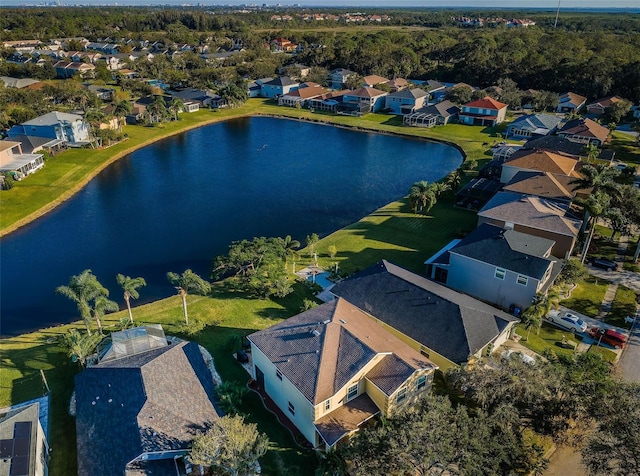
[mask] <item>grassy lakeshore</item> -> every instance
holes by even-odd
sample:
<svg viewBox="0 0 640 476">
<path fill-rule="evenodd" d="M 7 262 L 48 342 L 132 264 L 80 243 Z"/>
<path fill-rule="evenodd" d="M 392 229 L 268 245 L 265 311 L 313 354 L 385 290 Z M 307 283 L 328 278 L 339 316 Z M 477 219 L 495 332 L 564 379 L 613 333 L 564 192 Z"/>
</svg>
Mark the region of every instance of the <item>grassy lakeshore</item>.
<svg viewBox="0 0 640 476">
<path fill-rule="evenodd" d="M 478 160 L 489 157 L 485 154 L 488 144 L 496 140 L 493 129 L 455 124 L 429 129 L 405 127 L 397 116 L 382 114 L 370 114 L 359 118 L 322 113 L 315 113 L 302 109 L 279 107 L 272 101 L 261 99 L 251 99 L 240 108 L 215 111 L 204 110 L 179 116 L 182 120 L 165 124 L 161 127 L 125 126 L 123 131 L 129 136 L 128 140 L 105 149 L 71 149 L 49 159 L 43 169 L 17 183 L 11 191 L 0 193 L 0 237 L 9 233 L 43 215 L 79 191 L 102 170 L 115 161 L 140 148 L 162 139 L 194 128 L 232 118 L 253 115 L 266 115 L 313 121 L 340 126 L 444 141 L 456 146 L 470 159 Z"/>
</svg>

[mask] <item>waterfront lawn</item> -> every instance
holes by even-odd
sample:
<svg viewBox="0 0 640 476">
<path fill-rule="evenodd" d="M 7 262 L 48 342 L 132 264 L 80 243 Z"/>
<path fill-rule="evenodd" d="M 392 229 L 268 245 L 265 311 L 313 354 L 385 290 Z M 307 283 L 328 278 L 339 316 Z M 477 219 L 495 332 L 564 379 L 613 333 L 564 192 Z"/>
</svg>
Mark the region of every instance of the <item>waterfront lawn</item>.
<svg viewBox="0 0 640 476">
<path fill-rule="evenodd" d="M 576 287 L 571 293 L 570 298 L 560 302 L 561 305 L 590 317 L 597 317 L 609 283 L 608 281 L 591 276 L 585 280 L 577 283 Z"/>
<path fill-rule="evenodd" d="M 636 293 L 631 289 L 622 285 L 619 285 L 612 303 L 611 310 L 607 315 L 605 319 L 605 323 L 620 327 L 630 329 L 631 325 L 625 321 L 626 316 L 634 317 L 636 312 L 637 303 L 636 302 Z"/>
<path fill-rule="evenodd" d="M 275 300 L 248 299 L 227 290 L 223 284 L 214 284 L 211 297 L 188 296 L 189 313 L 192 324 L 197 327 L 202 323 L 202 329 L 193 336 L 184 336 L 181 300 L 176 296 L 134 308 L 135 324 L 161 323 L 167 334 L 178 335 L 198 342 L 211 352 L 217 369 L 223 379 L 245 384 L 250 376 L 232 357 L 228 345 L 233 335 L 244 335 L 270 326 L 300 311 L 303 298 L 311 298 L 308 289 L 303 284 L 295 284 L 293 293 L 283 299 Z M 68 406 L 73 386 L 73 376 L 80 370 L 56 344 L 59 337 L 73 327 L 83 327 L 77 324 L 60 326 L 0 341 L 2 348 L 2 366 L 0 370 L 0 407 L 40 396 L 45 392 L 38 370 L 43 369 L 51 389 L 50 427 L 51 461 L 50 467 L 52 475 L 76 474 L 75 420 L 68 415 Z M 244 400 L 241 410 L 248 415 L 247 420 L 258 424 L 260 430 L 268 435 L 271 442 L 269 452 L 263 459 L 264 475 L 283 475 L 282 468 L 292 469 L 292 474 L 312 474 L 317 463 L 313 453 L 299 449 L 291 436 L 262 405 L 257 396 L 251 394 Z M 106 330 L 116 330 L 119 320 L 127 315 L 125 311 L 106 316 L 104 322 Z"/>
</svg>

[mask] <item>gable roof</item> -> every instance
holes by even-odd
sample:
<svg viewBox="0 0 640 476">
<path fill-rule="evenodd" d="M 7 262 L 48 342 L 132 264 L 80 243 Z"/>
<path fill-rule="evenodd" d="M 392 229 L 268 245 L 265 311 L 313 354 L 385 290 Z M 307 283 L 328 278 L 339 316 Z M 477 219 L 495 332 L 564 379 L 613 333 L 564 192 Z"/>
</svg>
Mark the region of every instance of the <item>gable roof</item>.
<svg viewBox="0 0 640 476">
<path fill-rule="evenodd" d="M 605 109 L 615 103 L 623 101 L 623 99 L 617 96 L 608 96 L 610 97 L 601 98 L 588 105 L 587 108 L 595 107 L 599 107 Z"/>
<path fill-rule="evenodd" d="M 519 117 L 509 124 L 509 128 L 514 128 L 531 131 L 532 133 L 545 134 L 557 127 L 562 120 L 562 119 L 554 115 L 548 114 L 527 114 Z"/>
<path fill-rule="evenodd" d="M 609 134 L 609 130 L 605 127 L 590 119 L 586 118 L 587 119 L 575 119 L 567 122 L 557 133 L 561 135 L 565 134 L 588 138 L 595 138 L 603 142 L 606 140 Z"/>
<path fill-rule="evenodd" d="M 11 408 L 0 416 L 0 476 L 35 476 L 42 473 L 36 471 L 38 462 L 37 457 L 39 414 L 39 402 L 28 405 Z"/>
<path fill-rule="evenodd" d="M 389 79 L 373 74 L 375 75 L 372 75 L 364 76 L 363 80 L 363 84 L 371 85 L 374 86 L 378 84 L 384 83 L 388 83 Z"/>
<path fill-rule="evenodd" d="M 460 108 L 452 102 L 448 100 L 446 100 L 427 107 L 423 108 L 415 112 L 421 112 L 421 113 L 438 115 L 442 116 L 446 118 L 457 115 L 460 111 Z"/>
<path fill-rule="evenodd" d="M 104 475 L 109 476 L 123 473 L 128 462 L 145 452 L 187 449 L 196 432 L 205 429 L 210 422 L 219 416 L 213 404 L 214 396 L 214 386 L 211 375 L 196 342 L 181 342 L 97 365 L 86 369 L 75 377 L 77 446 L 78 450 L 78 474 Z"/>
<path fill-rule="evenodd" d="M 519 171 L 511 180 L 508 184 L 504 186 L 503 190 L 518 193 L 537 196 L 552 199 L 570 200 L 574 198 L 576 194 L 571 183 L 575 178 L 566 175 L 535 171 Z"/>
<path fill-rule="evenodd" d="M 534 150 L 520 150 L 515 152 L 505 161 L 504 165 L 516 167 L 524 169 L 555 173 L 560 174 L 577 176 L 576 170 L 579 160 L 572 157 L 558 154 L 544 150 L 532 149 Z"/>
<path fill-rule="evenodd" d="M 568 92 L 560 95 L 559 100 L 559 104 L 568 103 L 574 106 L 574 107 L 578 107 L 585 103 L 587 98 L 572 92 Z"/>
<path fill-rule="evenodd" d="M 583 156 L 584 144 L 571 141 L 564 137 L 553 135 L 541 136 L 543 137 L 532 138 L 527 141 L 522 148 L 524 150 L 534 150 L 532 149 L 546 150 L 555 153 L 560 153 L 577 157 Z"/>
<path fill-rule="evenodd" d="M 533 196 L 526 196 L 521 194 L 509 192 L 498 192 L 478 213 L 479 217 L 487 218 L 517 224 L 566 236 L 576 237 L 580 228 L 581 221 L 569 216 L 569 205 L 564 203 Z"/>
<path fill-rule="evenodd" d="M 404 98 L 411 99 L 416 99 L 429 96 L 428 92 L 420 88 L 415 88 L 413 89 L 406 89 L 395 92 L 388 95 L 390 97 Z"/>
<path fill-rule="evenodd" d="M 289 96 L 292 97 L 299 97 L 302 99 L 308 99 L 317 97 L 329 92 L 330 90 L 318 85 L 301 88 L 287 93 L 283 97 Z"/>
<path fill-rule="evenodd" d="M 363 87 L 348 92 L 345 94 L 352 96 L 370 98 L 388 94 L 387 92 L 379 90 L 374 88 L 368 87 Z"/>
<path fill-rule="evenodd" d="M 347 300 L 393 328 L 457 364 L 463 363 L 497 337 L 509 324 L 517 319 L 481 301 L 438 284 L 387 261 L 383 260 L 337 284 L 332 289 L 332 293 Z"/>
<path fill-rule="evenodd" d="M 551 240 L 523 233 L 513 230 L 508 230 L 489 224 L 481 224 L 451 249 L 450 253 L 463 256 L 540 280 L 543 278 L 549 267 L 555 260 L 543 257 L 551 250 L 555 242 Z"/>
<path fill-rule="evenodd" d="M 48 147 L 56 145 L 61 142 L 59 139 L 54 139 L 41 137 L 21 135 L 15 135 L 11 137 L 12 141 L 20 142 L 23 154 L 32 154 L 36 148 L 44 147 Z"/>
<path fill-rule="evenodd" d="M 287 76 L 279 76 L 274 79 L 265 83 L 264 84 L 264 85 L 275 86 L 292 86 L 300 84 L 298 82 L 293 80 Z"/>
<path fill-rule="evenodd" d="M 50 125 L 54 125 L 66 123 L 71 123 L 83 119 L 82 116 L 74 114 L 59 112 L 55 111 L 43 115 L 28 121 L 22 123 L 22 125 L 46 126 Z"/>
<path fill-rule="evenodd" d="M 343 299 L 336 299 L 290 318 L 270 328 L 249 335 L 248 339 L 259 348 L 286 378 L 314 405 L 322 402 L 334 395 L 351 380 L 380 353 L 392 353 L 413 371 L 427 368 L 436 369 L 435 365 L 426 358 L 390 333 L 354 305 Z"/>
<path fill-rule="evenodd" d="M 507 104 L 502 103 L 486 95 L 484 98 L 473 101 L 467 103 L 462 107 L 478 108 L 496 110 L 500 110 L 507 107 Z"/>
<path fill-rule="evenodd" d="M 393 88 L 400 89 L 406 87 L 409 83 L 406 79 L 402 78 L 396 78 L 389 80 L 385 83 L 393 89 Z"/>
<path fill-rule="evenodd" d="M 21 89 L 32 85 L 40 83 L 41 81 L 29 78 L 16 78 L 5 76 L 0 76 L 0 80 L 4 83 L 5 87 Z"/>
</svg>

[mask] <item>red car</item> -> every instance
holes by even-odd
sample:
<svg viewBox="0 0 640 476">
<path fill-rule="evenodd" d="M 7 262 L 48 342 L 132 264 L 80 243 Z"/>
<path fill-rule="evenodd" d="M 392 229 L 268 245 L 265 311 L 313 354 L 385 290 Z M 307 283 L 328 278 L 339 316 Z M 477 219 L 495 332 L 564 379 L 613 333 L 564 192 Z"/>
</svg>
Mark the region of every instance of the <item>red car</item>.
<svg viewBox="0 0 640 476">
<path fill-rule="evenodd" d="M 624 347 L 628 338 L 623 334 L 613 329 L 608 329 L 593 327 L 589 331 L 590 337 L 599 342 L 607 344 L 617 349 L 625 348 Z"/>
</svg>

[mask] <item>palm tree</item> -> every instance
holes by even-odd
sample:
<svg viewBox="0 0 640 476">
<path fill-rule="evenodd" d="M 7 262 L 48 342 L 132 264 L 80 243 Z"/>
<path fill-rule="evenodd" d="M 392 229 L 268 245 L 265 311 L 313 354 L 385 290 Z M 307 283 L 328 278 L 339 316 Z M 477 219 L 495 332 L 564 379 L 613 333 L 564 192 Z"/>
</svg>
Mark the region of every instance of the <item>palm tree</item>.
<svg viewBox="0 0 640 476">
<path fill-rule="evenodd" d="M 96 321 L 99 331 L 100 336 L 103 334 L 101 320 L 104 316 L 106 312 L 114 312 L 119 310 L 119 306 L 116 302 L 109 299 L 106 295 L 102 295 L 95 298 L 93 308 L 92 310 L 93 316 Z"/>
<path fill-rule="evenodd" d="M 128 100 L 124 100 L 117 102 L 114 108 L 113 113 L 118 119 L 119 126 L 123 121 L 124 117 L 128 115 L 132 112 L 133 108 L 132 104 Z"/>
<path fill-rule="evenodd" d="M 409 197 L 411 209 L 415 213 L 421 212 L 424 209 L 431 203 L 432 207 L 436 199 L 434 191 L 428 182 L 423 180 L 424 181 L 417 182 L 413 184 L 409 191 Z"/>
<path fill-rule="evenodd" d="M 84 115 L 84 120 L 89 124 L 89 128 L 92 136 L 95 141 L 96 131 L 100 129 L 100 124 L 104 121 L 106 116 L 104 112 L 98 109 L 88 109 Z M 94 141 L 91 142 L 93 148 Z"/>
<path fill-rule="evenodd" d="M 285 270 L 287 265 L 289 257 L 293 260 L 293 272 L 295 272 L 295 260 L 298 254 L 296 250 L 302 246 L 298 240 L 293 240 L 290 235 L 287 235 L 283 241 L 284 254 L 285 262 Z"/>
<path fill-rule="evenodd" d="M 538 333 L 542 323 L 542 319 L 544 315 L 544 311 L 545 307 L 540 303 L 536 303 L 529 307 L 523 312 L 522 317 L 522 321 L 524 325 L 527 330 L 527 335 L 525 340 L 528 341 L 531 329 L 535 327 Z"/>
<path fill-rule="evenodd" d="M 448 183 L 442 182 L 438 182 L 430 184 L 430 187 L 438 198 L 441 194 L 446 192 L 450 190 L 451 188 Z"/>
<path fill-rule="evenodd" d="M 116 280 L 118 284 L 123 290 L 124 294 L 124 298 L 128 309 L 129 317 L 129 322 L 133 324 L 133 320 L 132 313 L 130 303 L 130 299 L 139 299 L 139 294 L 137 290 L 139 288 L 146 285 L 146 281 L 141 277 L 132 278 L 121 274 L 116 275 Z"/>
<path fill-rule="evenodd" d="M 146 112 L 149 114 L 149 123 L 155 123 L 163 121 L 167 114 L 166 104 L 163 96 L 159 95 L 155 97 L 154 102 L 149 105 Z"/>
<path fill-rule="evenodd" d="M 185 105 L 183 101 L 179 98 L 178 97 L 174 97 L 171 102 L 169 107 L 169 111 L 173 113 L 174 117 L 174 120 L 177 121 L 178 119 L 178 113 L 184 111 L 185 107 Z"/>
<path fill-rule="evenodd" d="M 183 307 L 183 311 L 185 319 L 185 324 L 189 325 L 188 318 L 187 303 L 186 298 L 189 292 L 197 294 L 206 295 L 211 292 L 211 285 L 190 269 L 186 269 L 181 275 L 173 272 L 166 273 L 169 281 L 175 288 L 182 299 Z"/>
<path fill-rule="evenodd" d="M 600 150 L 595 144 L 591 143 L 589 145 L 585 146 L 584 151 L 587 157 L 589 163 L 595 162 L 595 161 L 598 157 L 600 153 Z"/>
<path fill-rule="evenodd" d="M 98 281 L 96 276 L 92 274 L 91 269 L 86 269 L 79 275 L 75 275 L 71 277 L 68 285 L 57 287 L 56 292 L 66 297 L 75 302 L 78 308 L 80 315 L 84 322 L 87 329 L 87 333 L 91 335 L 91 319 L 92 319 L 90 302 L 101 296 L 108 296 L 108 290 Z"/>
<path fill-rule="evenodd" d="M 61 344 L 62 347 L 66 348 L 69 357 L 71 357 L 73 361 L 78 361 L 84 369 L 87 357 L 93 353 L 97 345 L 100 341 L 102 337 L 97 334 L 92 335 L 91 333 L 82 334 L 78 329 L 73 329 L 63 336 Z"/>
<path fill-rule="evenodd" d="M 446 181 L 447 185 L 449 186 L 451 190 L 456 191 L 459 187 L 461 183 L 463 177 L 461 172 L 460 169 L 458 169 L 453 172 L 452 172 L 447 176 Z"/>
</svg>

